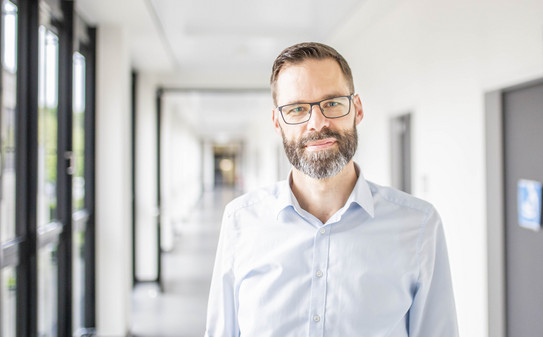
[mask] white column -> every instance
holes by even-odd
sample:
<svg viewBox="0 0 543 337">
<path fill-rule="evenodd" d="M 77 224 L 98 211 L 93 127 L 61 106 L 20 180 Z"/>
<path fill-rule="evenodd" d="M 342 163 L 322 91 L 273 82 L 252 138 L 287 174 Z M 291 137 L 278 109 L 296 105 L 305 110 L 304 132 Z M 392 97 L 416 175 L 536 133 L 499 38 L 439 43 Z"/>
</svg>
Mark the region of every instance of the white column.
<svg viewBox="0 0 543 337">
<path fill-rule="evenodd" d="M 215 182 L 214 175 L 214 160 L 213 145 L 211 141 L 205 140 L 203 146 L 203 179 L 204 191 L 209 191 L 213 190 Z"/>
<path fill-rule="evenodd" d="M 157 259 L 158 250 L 157 245 L 157 174 L 156 170 L 157 166 L 156 160 L 157 156 L 156 119 L 157 114 L 156 107 L 156 89 L 158 85 L 153 75 L 143 73 L 138 74 L 137 87 L 136 153 L 136 248 L 136 276 L 141 280 L 156 280 L 158 270 Z"/>
<path fill-rule="evenodd" d="M 130 138 L 131 129 L 130 116 L 130 62 L 126 38 L 121 28 L 109 25 L 98 27 L 97 44 L 97 62 L 96 147 L 96 237 L 97 289 L 96 299 L 97 307 L 97 330 L 99 336 L 126 336 L 130 325 L 131 265 L 131 237 Z"/>
</svg>

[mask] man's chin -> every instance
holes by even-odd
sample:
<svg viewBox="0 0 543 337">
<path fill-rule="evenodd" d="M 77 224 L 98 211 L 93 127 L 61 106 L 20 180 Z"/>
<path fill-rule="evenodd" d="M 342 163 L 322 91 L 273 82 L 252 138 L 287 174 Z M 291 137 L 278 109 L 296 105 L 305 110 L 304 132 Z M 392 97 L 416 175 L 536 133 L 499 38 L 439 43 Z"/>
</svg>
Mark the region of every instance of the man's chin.
<svg viewBox="0 0 543 337">
<path fill-rule="evenodd" d="M 321 160 L 329 159 L 338 155 L 338 151 L 336 146 L 331 148 L 315 150 L 310 150 L 304 149 L 303 154 L 304 159 L 308 161 Z"/>
</svg>

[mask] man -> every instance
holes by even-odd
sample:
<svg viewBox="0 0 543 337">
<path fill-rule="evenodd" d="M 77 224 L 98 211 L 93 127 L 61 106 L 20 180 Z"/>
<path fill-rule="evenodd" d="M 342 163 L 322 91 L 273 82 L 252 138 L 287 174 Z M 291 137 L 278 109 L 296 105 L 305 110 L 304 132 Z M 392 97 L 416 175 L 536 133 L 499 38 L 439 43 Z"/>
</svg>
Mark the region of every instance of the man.
<svg viewBox="0 0 543 337">
<path fill-rule="evenodd" d="M 292 337 L 296 336 L 445 337 L 457 336 L 456 316 L 446 247 L 440 218 L 430 204 L 398 191 L 367 182 L 353 159 L 357 145 L 356 126 L 364 119 L 360 97 L 355 93 L 351 71 L 346 61 L 331 47 L 317 43 L 302 43 L 285 49 L 274 62 L 271 85 L 274 102 L 273 123 L 275 129 L 282 137 L 286 153 L 293 167 L 288 180 L 247 194 L 231 202 L 225 210 L 209 298 L 206 336 Z"/>
</svg>

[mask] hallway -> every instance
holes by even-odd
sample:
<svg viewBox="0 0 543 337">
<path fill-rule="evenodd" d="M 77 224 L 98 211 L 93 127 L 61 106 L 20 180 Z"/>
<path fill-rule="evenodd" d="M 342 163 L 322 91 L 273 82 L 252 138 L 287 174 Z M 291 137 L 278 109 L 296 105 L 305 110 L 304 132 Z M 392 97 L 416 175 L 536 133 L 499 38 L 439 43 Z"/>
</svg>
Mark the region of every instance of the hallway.
<svg viewBox="0 0 543 337">
<path fill-rule="evenodd" d="M 132 298 L 132 335 L 139 337 L 190 337 L 203 336 L 205 329 L 205 323 L 208 294 L 223 210 L 227 203 L 239 194 L 235 189 L 219 188 L 212 192 L 205 193 L 188 221 L 179 225 L 176 229 L 175 247 L 171 252 L 163 253 L 163 278 L 164 292 L 160 293 L 156 284 L 140 284 L 135 288 Z"/>
</svg>

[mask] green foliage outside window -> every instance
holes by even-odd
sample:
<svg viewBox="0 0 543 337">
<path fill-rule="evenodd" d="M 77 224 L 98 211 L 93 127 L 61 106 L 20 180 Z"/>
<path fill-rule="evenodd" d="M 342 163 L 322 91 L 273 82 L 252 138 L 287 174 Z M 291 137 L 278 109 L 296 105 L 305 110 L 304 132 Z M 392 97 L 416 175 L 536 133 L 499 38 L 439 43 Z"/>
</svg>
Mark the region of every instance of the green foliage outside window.
<svg viewBox="0 0 543 337">
<path fill-rule="evenodd" d="M 57 176 L 57 134 L 58 124 L 57 109 L 56 108 L 40 108 L 39 131 L 38 129 L 39 148 L 43 151 L 44 161 L 44 175 L 46 191 L 43 191 L 47 194 L 45 195 L 49 209 L 50 219 L 54 219 L 57 205 L 56 194 Z"/>
<path fill-rule="evenodd" d="M 84 149 L 85 145 L 84 140 L 84 118 L 85 116 L 84 111 L 75 111 L 73 115 L 73 151 L 75 162 L 74 180 L 73 201 L 73 209 L 79 210 L 84 208 Z"/>
</svg>

